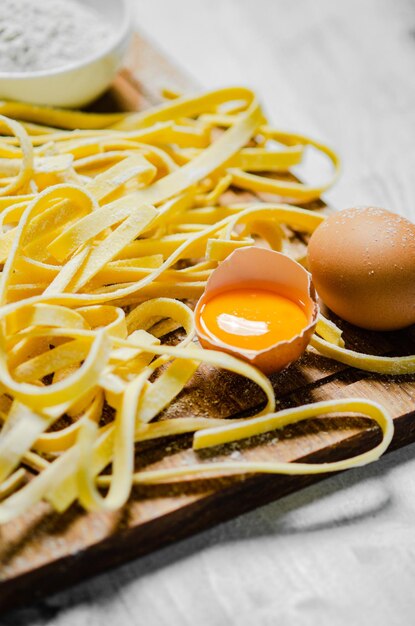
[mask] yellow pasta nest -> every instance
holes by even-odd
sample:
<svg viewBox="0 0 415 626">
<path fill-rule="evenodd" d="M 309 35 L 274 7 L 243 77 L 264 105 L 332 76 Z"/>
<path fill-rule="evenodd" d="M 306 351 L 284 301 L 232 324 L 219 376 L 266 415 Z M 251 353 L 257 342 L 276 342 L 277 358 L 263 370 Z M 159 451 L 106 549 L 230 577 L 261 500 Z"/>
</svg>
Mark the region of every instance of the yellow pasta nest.
<svg viewBox="0 0 415 626">
<path fill-rule="evenodd" d="M 269 127 L 253 92 L 243 88 L 228 88 L 192 98 L 178 98 L 146 112 L 129 114 L 92 114 L 33 107 L 17 103 L 0 103 L 2 137 L 0 141 L 0 261 L 2 265 L 0 292 L 0 496 L 0 522 L 7 522 L 43 498 L 61 512 L 77 499 L 86 509 L 115 509 L 126 503 L 133 482 L 158 482 L 212 472 L 278 472 L 292 474 L 334 471 L 373 460 L 385 450 L 392 436 L 393 422 L 381 406 L 366 400 L 335 400 L 275 413 L 274 391 L 268 379 L 255 368 L 226 354 L 199 349 L 194 342 L 193 312 L 182 300 L 200 296 L 211 271 L 235 248 L 253 245 L 252 232 L 260 233 L 275 250 L 281 245 L 281 224 L 311 233 L 325 218 L 291 204 L 222 204 L 219 199 L 229 187 L 246 192 L 271 192 L 292 203 L 314 200 L 335 180 L 339 164 L 336 154 L 328 148 L 303 136 L 281 132 Z M 261 433 L 331 411 L 360 412 L 375 420 L 383 431 L 383 441 L 376 448 L 353 459 L 327 464 L 231 462 L 205 464 L 168 470 L 134 472 L 134 446 L 137 441 L 182 433 L 194 433 L 194 447 L 198 449 Z M 196 417 L 152 421 L 181 391 L 202 361 L 237 373 L 259 384 L 267 399 L 265 408 L 256 417 L 229 422 Z M 344 348 L 339 329 L 321 317 L 312 344 L 318 351 L 350 365 L 381 372 L 415 372 L 414 357 L 391 359 L 357 354 Z M 312 146 L 330 158 L 335 173 L 328 185 L 305 185 L 277 175 L 300 163 L 306 146 Z M 163 345 L 163 336 L 181 327 L 185 338 L 176 346 Z M 113 420 L 103 425 L 101 418 L 104 404 L 112 408 Z M 25 466 L 37 473 L 28 483 L 25 479 Z M 55 427 L 64 415 L 65 427 Z M 260 175 L 264 171 L 276 173 L 273 177 Z M 109 466 L 112 474 L 100 475 Z M 110 487 L 104 496 L 99 489 Z"/>
</svg>

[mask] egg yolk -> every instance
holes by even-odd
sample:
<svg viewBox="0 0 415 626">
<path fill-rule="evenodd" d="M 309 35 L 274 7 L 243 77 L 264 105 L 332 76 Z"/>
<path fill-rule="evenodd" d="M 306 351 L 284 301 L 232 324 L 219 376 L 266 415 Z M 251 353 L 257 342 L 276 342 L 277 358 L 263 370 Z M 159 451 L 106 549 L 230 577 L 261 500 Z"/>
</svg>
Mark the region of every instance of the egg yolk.
<svg viewBox="0 0 415 626">
<path fill-rule="evenodd" d="M 271 346 L 281 341 L 287 341 L 299 334 L 308 325 L 308 318 L 299 304 L 271 290 L 247 288 L 239 288 L 218 293 L 206 301 L 201 310 L 201 322 L 207 332 L 225 343 L 250 350 L 260 350 Z"/>
</svg>

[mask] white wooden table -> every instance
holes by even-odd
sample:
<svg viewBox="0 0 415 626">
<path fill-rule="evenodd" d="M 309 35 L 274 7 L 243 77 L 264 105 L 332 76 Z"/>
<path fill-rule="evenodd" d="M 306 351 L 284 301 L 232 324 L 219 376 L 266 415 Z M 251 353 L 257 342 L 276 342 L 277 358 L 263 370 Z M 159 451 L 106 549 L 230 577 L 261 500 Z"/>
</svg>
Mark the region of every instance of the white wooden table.
<svg viewBox="0 0 415 626">
<path fill-rule="evenodd" d="M 415 622 L 415 446 L 410 446 L 370 467 L 348 472 L 79 586 L 31 608 L 0 618 L 2 626 L 16 626 L 28 623 L 55 626 L 188 626 L 354 625 L 401 626 Z M 162 0 L 132 0 L 138 26 L 206 88 L 242 83 L 257 90 L 275 125 L 313 135 L 337 148 L 345 162 L 341 182 L 325 197 L 336 208 L 368 204 L 380 205 L 415 219 L 415 4 L 410 0 Z"/>
</svg>

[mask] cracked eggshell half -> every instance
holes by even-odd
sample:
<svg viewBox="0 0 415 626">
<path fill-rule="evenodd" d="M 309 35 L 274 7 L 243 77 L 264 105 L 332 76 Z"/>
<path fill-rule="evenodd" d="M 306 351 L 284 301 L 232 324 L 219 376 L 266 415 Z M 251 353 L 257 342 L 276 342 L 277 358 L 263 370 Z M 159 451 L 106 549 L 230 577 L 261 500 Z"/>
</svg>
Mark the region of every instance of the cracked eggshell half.
<svg viewBox="0 0 415 626">
<path fill-rule="evenodd" d="M 222 351 L 244 360 L 255 366 L 268 375 L 286 368 L 303 354 L 314 332 L 319 312 L 315 291 L 311 279 L 311 275 L 298 263 L 284 254 L 267 249 L 254 246 L 236 250 L 212 272 L 205 289 L 195 308 L 195 323 L 199 341 L 204 348 Z M 225 343 L 204 328 L 201 322 L 201 314 L 204 304 L 212 297 L 221 292 L 247 286 L 269 289 L 296 302 L 301 304 L 308 322 L 301 332 L 288 341 L 280 341 L 260 350 L 249 350 Z"/>
</svg>

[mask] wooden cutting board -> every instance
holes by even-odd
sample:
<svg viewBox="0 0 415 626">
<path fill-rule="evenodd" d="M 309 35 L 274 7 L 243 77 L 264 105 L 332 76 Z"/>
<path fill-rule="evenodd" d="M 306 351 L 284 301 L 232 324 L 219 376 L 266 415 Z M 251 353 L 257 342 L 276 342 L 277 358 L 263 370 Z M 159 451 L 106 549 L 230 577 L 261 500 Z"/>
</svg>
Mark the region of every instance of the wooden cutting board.
<svg viewBox="0 0 415 626">
<path fill-rule="evenodd" d="M 62 515 L 56 515 L 46 503 L 41 503 L 20 519 L 0 528 L 0 610 L 32 602 L 36 599 L 180 539 L 307 486 L 324 477 L 249 476 L 229 477 L 202 479 L 172 485 L 142 486 L 135 489 L 127 505 L 116 513 L 86 513 L 75 505 Z M 296 461 L 335 461 L 345 455 L 357 454 L 376 444 L 380 437 L 379 430 L 367 420 L 351 417 L 316 419 L 279 431 L 195 455 L 191 448 L 191 436 L 183 436 L 142 446 L 137 451 L 138 467 L 152 469 L 193 463 L 197 460 L 227 458 Z M 391 450 L 415 441 L 415 377 L 380 377 L 355 370 L 308 352 L 298 363 L 271 379 L 281 408 L 325 399 L 355 396 L 370 398 L 383 403 L 394 416 L 396 431 Z M 194 82 L 189 79 L 145 39 L 137 36 L 126 63 L 110 92 L 94 107 L 98 109 L 138 110 L 159 102 L 161 89 L 167 87 L 186 92 L 195 91 Z M 179 398 L 168 410 L 169 417 L 195 415 L 215 418 L 242 415 L 260 404 L 263 399 L 255 386 L 234 375 L 202 366 Z M 409 354 L 415 352 L 415 334 L 410 331 L 384 334 L 363 332 L 343 324 L 346 339 L 351 348 L 378 354 Z M 301 235 L 291 234 L 293 247 L 304 246 Z M 325 204 L 317 202 L 307 208 L 321 209 Z"/>
</svg>

